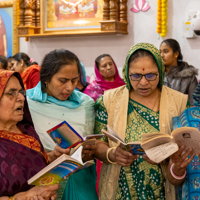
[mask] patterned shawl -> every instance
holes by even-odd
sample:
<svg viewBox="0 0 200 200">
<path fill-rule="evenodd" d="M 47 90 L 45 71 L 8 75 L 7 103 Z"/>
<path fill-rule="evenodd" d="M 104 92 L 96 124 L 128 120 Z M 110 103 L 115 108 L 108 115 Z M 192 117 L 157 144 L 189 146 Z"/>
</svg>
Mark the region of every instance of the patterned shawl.
<svg viewBox="0 0 200 200">
<path fill-rule="evenodd" d="M 179 188 L 179 198 L 177 199 L 184 200 L 189 200 L 193 199 L 195 200 L 199 198 L 200 194 L 199 186 L 200 184 L 200 178 L 199 180 L 200 174 L 200 163 L 199 159 L 197 155 L 195 155 L 194 159 L 191 161 L 187 167 L 187 172 L 185 180 Z M 173 129 L 176 129 L 182 127 L 194 127 L 199 129 L 200 132 L 200 84 L 199 82 L 193 94 L 194 106 L 183 111 L 180 115 L 181 116 L 173 117 L 172 119 L 173 125 Z"/>
<path fill-rule="evenodd" d="M 196 106 L 200 107 L 200 82 L 199 82 L 195 89 L 194 93 L 193 94 L 194 106 Z"/>
<path fill-rule="evenodd" d="M 128 64 L 129 59 L 133 53 L 140 49 L 142 49 L 148 51 L 152 54 L 157 64 L 159 72 L 159 88 L 161 89 L 163 84 L 165 69 L 163 61 L 161 55 L 159 51 L 154 45 L 147 43 L 139 43 L 131 47 L 127 55 L 125 63 L 122 71 L 123 75 L 123 79 L 126 84 L 126 86 L 128 89 L 130 91 L 132 87 L 131 86 L 129 77 Z"/>
<path fill-rule="evenodd" d="M 121 86 L 125 84 L 124 83 L 120 76 L 116 65 L 114 61 L 113 61 L 115 68 L 116 73 L 115 74 L 115 78 L 113 82 L 107 81 L 105 81 L 103 77 L 100 73 L 95 63 L 95 69 L 96 79 L 85 89 L 84 93 L 88 95 L 96 101 L 99 97 L 103 95 L 104 91 L 111 89 L 113 89 Z"/>
<path fill-rule="evenodd" d="M 24 106 L 24 113 L 23 120 L 17 123 L 18 128 L 22 131 L 22 134 L 0 130 L 0 196 L 11 196 L 19 192 L 28 190 L 31 186 L 28 185 L 27 180 L 38 172 L 47 165 L 47 156 L 40 141 L 39 137 L 35 131 L 31 117 L 28 107 L 27 101 L 25 99 Z M 22 88 L 24 88 L 22 80 L 19 73 L 5 70 L 0 70 L 0 99 L 2 96 L 7 83 L 12 75 L 16 76 L 21 84 Z"/>
</svg>

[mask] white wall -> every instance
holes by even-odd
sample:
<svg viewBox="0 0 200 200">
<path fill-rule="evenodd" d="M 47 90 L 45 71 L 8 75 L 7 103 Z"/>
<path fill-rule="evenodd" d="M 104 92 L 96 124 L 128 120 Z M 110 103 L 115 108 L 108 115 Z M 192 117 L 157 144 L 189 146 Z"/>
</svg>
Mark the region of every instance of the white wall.
<svg viewBox="0 0 200 200">
<path fill-rule="evenodd" d="M 95 57 L 103 53 L 110 53 L 119 68 L 122 68 L 125 60 L 126 55 L 130 47 L 135 44 L 141 42 L 148 42 L 153 44 L 159 48 L 159 46 L 162 40 L 156 32 L 157 8 L 157 0 L 148 0 L 149 4 L 152 7 L 146 12 L 133 13 L 130 9 L 135 0 L 128 0 L 128 23 L 129 21 L 128 29 L 129 35 L 111 36 L 92 36 L 70 37 L 35 38 L 30 38 L 29 42 L 25 42 L 24 38 L 20 38 L 20 51 L 27 53 L 30 57 L 34 58 L 40 64 L 45 54 L 56 48 L 67 48 L 76 54 L 84 65 L 89 74 L 93 69 Z M 200 69 L 200 37 L 198 38 L 190 39 L 182 38 L 182 22 L 186 20 L 186 15 L 188 10 L 200 10 L 200 0 L 168 0 L 168 33 L 166 38 L 175 38 L 180 44 L 185 61 L 194 66 Z"/>
</svg>

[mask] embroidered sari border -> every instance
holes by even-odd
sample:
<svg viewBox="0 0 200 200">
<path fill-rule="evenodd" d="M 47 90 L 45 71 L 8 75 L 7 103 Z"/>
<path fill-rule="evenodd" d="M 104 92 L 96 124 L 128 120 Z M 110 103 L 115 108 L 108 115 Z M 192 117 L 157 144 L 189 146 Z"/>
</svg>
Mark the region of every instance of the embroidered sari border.
<svg viewBox="0 0 200 200">
<path fill-rule="evenodd" d="M 6 131 L 4 131 L 0 130 L 0 138 L 6 139 L 22 145 L 27 147 L 38 152 L 42 154 L 47 162 L 48 164 L 48 158 L 46 152 L 42 152 L 41 150 L 41 146 L 38 140 L 37 141 L 34 137 L 22 134 L 14 133 Z"/>
</svg>

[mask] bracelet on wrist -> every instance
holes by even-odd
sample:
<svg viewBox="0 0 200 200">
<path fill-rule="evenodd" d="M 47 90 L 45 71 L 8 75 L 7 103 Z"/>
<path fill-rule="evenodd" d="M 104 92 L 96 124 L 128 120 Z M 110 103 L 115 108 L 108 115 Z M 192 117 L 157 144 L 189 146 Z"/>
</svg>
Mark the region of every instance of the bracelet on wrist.
<svg viewBox="0 0 200 200">
<path fill-rule="evenodd" d="M 117 162 L 112 162 L 109 158 L 109 152 L 114 149 L 116 149 L 116 147 L 110 147 L 112 148 L 108 148 L 106 154 L 107 161 L 112 164 L 117 164 Z"/>
<path fill-rule="evenodd" d="M 16 197 L 13 196 L 9 197 L 9 200 L 15 200 L 15 198 Z"/>
<path fill-rule="evenodd" d="M 176 176 L 178 175 L 174 174 L 173 170 L 174 166 L 174 163 L 173 163 L 170 168 L 170 170 L 172 177 L 173 177 L 178 180 L 180 180 L 184 178 L 185 178 L 186 174 L 186 169 L 185 172 L 182 176 Z"/>
</svg>

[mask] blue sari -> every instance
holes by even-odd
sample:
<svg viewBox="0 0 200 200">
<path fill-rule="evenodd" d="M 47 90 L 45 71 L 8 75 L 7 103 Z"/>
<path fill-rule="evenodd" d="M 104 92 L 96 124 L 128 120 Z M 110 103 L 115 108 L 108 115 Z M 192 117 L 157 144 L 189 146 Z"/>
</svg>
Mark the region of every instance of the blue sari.
<svg viewBox="0 0 200 200">
<path fill-rule="evenodd" d="M 178 193 L 178 199 L 181 200 L 199 200 L 200 198 L 200 164 L 198 156 L 195 156 L 193 160 L 190 163 L 187 168 L 187 172 L 186 177 L 181 187 L 179 188 Z M 179 128 L 182 127 L 195 127 L 199 129 L 200 131 L 200 82 L 197 86 L 193 95 L 194 102 L 194 106 L 196 106 L 197 107 L 192 107 L 183 111 L 179 117 L 175 117 L 172 119 L 173 125 L 173 129 Z"/>
</svg>

